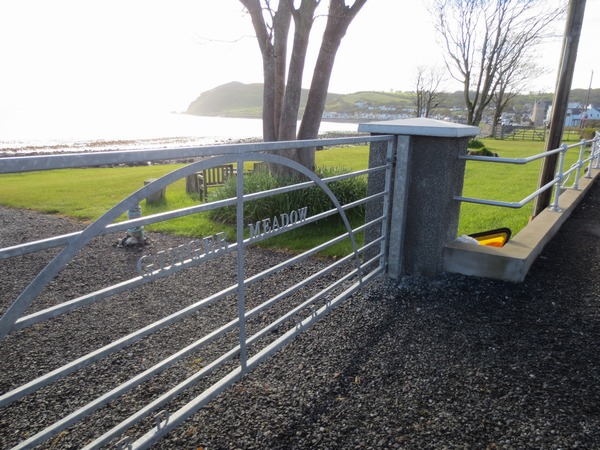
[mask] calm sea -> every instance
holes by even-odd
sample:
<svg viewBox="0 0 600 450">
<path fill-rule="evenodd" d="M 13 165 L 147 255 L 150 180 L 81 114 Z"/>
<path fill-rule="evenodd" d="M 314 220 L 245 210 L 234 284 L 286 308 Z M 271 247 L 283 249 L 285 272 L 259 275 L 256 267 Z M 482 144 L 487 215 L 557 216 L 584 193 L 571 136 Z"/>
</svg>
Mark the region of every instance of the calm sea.
<svg viewBox="0 0 600 450">
<path fill-rule="evenodd" d="M 170 148 L 180 146 L 204 145 L 253 138 L 260 138 L 262 134 L 262 123 L 260 119 L 248 119 L 203 117 L 174 113 L 149 113 L 145 114 L 124 112 L 107 114 L 93 114 L 75 111 L 60 114 L 47 114 L 28 111 L 0 110 L 0 155 L 69 151 L 94 151 L 141 148 Z M 353 123 L 322 122 L 320 133 L 340 131 L 356 132 L 358 125 Z"/>
</svg>

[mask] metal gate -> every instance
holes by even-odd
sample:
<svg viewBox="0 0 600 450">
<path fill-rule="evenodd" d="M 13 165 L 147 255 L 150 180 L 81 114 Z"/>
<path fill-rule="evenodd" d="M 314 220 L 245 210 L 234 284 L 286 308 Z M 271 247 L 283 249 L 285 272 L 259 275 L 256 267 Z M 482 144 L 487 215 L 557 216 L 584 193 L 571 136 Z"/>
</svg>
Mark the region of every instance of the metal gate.
<svg viewBox="0 0 600 450">
<path fill-rule="evenodd" d="M 0 160 L 0 174 L 56 169 L 203 157 L 146 185 L 124 199 L 83 230 L 24 243 L 2 242 L 0 262 L 18 267 L 20 259 L 39 253 L 49 261 L 16 298 L 1 295 L 0 348 L 5 369 L 0 400 L 0 424 L 7 430 L 4 445 L 28 449 L 40 444 L 60 446 L 63 439 L 77 447 L 96 448 L 109 445 L 121 448 L 145 448 L 149 447 L 370 281 L 385 273 L 389 202 L 395 141 L 390 135 L 277 143 L 245 144 L 191 148 L 7 158 Z M 125 255 L 130 272 L 119 278 L 106 269 L 107 284 L 81 282 L 76 294 L 60 300 L 61 277 L 78 271 L 78 255 L 94 252 L 86 248 L 102 236 L 225 207 L 236 208 L 235 237 L 219 232 L 200 239 L 179 238 L 178 244 L 162 249 L 154 243 L 139 252 Z M 236 196 L 118 222 L 118 218 L 156 192 L 187 176 L 224 164 L 237 165 Z M 363 142 L 377 142 L 387 163 L 367 169 L 323 179 L 297 163 L 277 155 L 271 150 L 357 144 Z M 261 242 L 334 216 L 342 221 L 345 232 L 300 254 L 277 253 L 275 260 L 248 263 L 248 254 Z M 298 205 L 252 224 L 244 220 L 244 204 L 264 201 L 270 196 L 318 187 L 330 198 L 331 210 L 313 214 L 310 205 Z M 248 161 L 279 164 L 294 170 L 304 180 L 264 192 L 244 192 L 243 166 Z M 369 177 L 368 196 L 348 204 L 341 204 L 328 185 L 352 177 Z M 22 418 L 28 409 L 53 404 L 53 396 L 63 399 L 68 394 L 65 406 L 50 408 L 23 428 Z M 350 242 L 352 250 L 342 258 L 314 258 L 319 252 L 342 241 Z M 346 212 L 366 204 L 369 218 L 353 225 Z M 62 363 L 47 367 L 44 354 L 60 353 Z M 126 319 L 113 330 L 113 318 L 135 317 L 135 329 L 128 328 Z M 175 373 L 157 387 L 143 388 L 167 373 Z M 205 287 L 200 282 L 209 270 L 217 282 Z M 102 376 L 107 364 L 120 367 L 115 374 Z M 158 344 L 159 352 L 145 350 L 144 342 Z M 74 316 L 80 325 L 71 333 L 67 327 Z M 29 373 L 34 366 L 37 376 L 23 380 L 20 372 Z M 53 292 L 53 302 L 38 301 L 49 291 Z M 159 308 L 147 299 L 165 296 Z M 130 402 L 138 405 L 142 395 L 145 406 L 129 409 Z M 127 249 L 114 248 L 115 255 L 122 255 Z M 23 350 L 23 358 L 7 357 Z M 356 237 L 367 234 L 362 244 Z M 169 277 L 169 285 L 159 284 Z"/>
</svg>

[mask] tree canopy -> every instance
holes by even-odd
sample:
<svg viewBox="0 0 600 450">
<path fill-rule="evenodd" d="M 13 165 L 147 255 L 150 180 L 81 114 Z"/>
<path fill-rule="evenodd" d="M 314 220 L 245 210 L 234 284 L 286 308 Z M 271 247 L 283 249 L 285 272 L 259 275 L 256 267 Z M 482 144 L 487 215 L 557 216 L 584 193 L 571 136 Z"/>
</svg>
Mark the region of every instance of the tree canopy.
<svg viewBox="0 0 600 450">
<path fill-rule="evenodd" d="M 510 91 L 511 81 L 519 78 L 518 74 L 523 71 L 524 66 L 531 63 L 533 53 L 539 44 L 555 33 L 551 24 L 564 15 L 565 9 L 563 3 L 550 0 L 433 0 L 432 12 L 435 19 L 435 24 L 445 52 L 445 62 L 451 76 L 462 84 L 468 124 L 478 125 L 482 118 L 483 112 L 502 89 L 501 97 Z M 502 104 L 502 99 L 496 103 Z"/>
</svg>

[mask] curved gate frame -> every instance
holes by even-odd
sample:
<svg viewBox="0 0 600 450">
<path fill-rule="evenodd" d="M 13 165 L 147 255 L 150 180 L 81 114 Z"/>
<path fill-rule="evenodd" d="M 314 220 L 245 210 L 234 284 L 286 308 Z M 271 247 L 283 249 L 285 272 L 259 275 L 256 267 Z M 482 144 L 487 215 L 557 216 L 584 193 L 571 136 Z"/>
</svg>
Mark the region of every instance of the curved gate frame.
<svg viewBox="0 0 600 450">
<path fill-rule="evenodd" d="M 287 158 L 277 155 L 258 153 L 248 153 L 243 156 L 239 155 L 228 155 L 212 157 L 186 166 L 166 174 L 136 191 L 118 203 L 91 224 L 80 234 L 72 238 L 61 252 L 53 258 L 21 293 L 0 319 L 0 340 L 9 334 L 14 324 L 50 281 L 70 262 L 77 252 L 93 239 L 101 234 L 109 224 L 157 190 L 162 189 L 184 177 L 214 166 L 231 163 L 236 163 L 242 168 L 245 161 L 261 161 L 284 165 L 302 173 L 323 190 L 331 200 L 339 213 L 349 234 L 353 248 L 356 263 L 360 273 L 360 264 L 355 237 L 346 214 L 339 202 L 329 187 L 316 174 L 300 164 Z M 239 213 L 243 206 L 243 176 L 238 176 L 238 189 L 237 193 L 238 213 L 237 231 L 239 248 L 243 248 L 243 239 L 240 244 L 240 234 L 243 238 L 243 214 Z"/>
<path fill-rule="evenodd" d="M 65 246 L 21 293 L 0 319 L 0 340 L 13 331 L 63 313 L 105 297 L 154 280 L 155 274 L 150 277 L 142 276 L 111 287 L 110 293 L 95 297 L 95 293 L 73 300 L 51 312 L 42 311 L 20 319 L 21 314 L 29 307 L 49 282 L 89 241 L 98 236 L 135 226 L 157 222 L 237 203 L 237 243 L 227 246 L 227 253 L 238 250 L 238 282 L 227 289 L 189 307 L 177 314 L 165 318 L 137 332 L 122 338 L 5 394 L 0 397 L 0 404 L 5 405 L 109 354 L 211 303 L 226 295 L 238 294 L 238 317 L 235 321 L 241 343 L 213 363 L 238 355 L 242 364 L 171 416 L 164 410 L 157 415 L 156 426 L 131 445 L 129 438 L 125 438 L 118 444 L 123 448 L 146 448 L 176 426 L 299 334 L 309 328 L 368 281 L 382 274 L 384 270 L 383 259 L 376 270 L 365 271 L 364 267 L 381 257 L 382 253 L 362 265 L 359 254 L 379 243 L 383 249 L 386 233 L 387 205 L 382 216 L 354 231 L 343 208 L 327 184 L 314 173 L 298 163 L 278 155 L 260 152 L 271 150 L 269 145 L 226 146 L 223 153 L 210 153 L 207 158 L 175 170 L 142 187 L 118 203 L 81 232 L 56 237 L 41 245 L 43 240 L 3 249 L 4 258 L 60 246 Z M 281 318 L 291 315 L 297 324 L 253 356 L 247 357 L 246 343 L 255 341 L 257 334 L 246 340 L 245 331 L 246 316 L 252 318 L 253 310 L 245 312 L 244 295 L 245 282 L 243 260 L 245 246 L 251 245 L 251 239 L 244 239 L 243 205 L 246 198 L 255 198 L 255 193 L 244 195 L 243 164 L 247 161 L 261 161 L 286 166 L 306 176 L 309 181 L 291 185 L 290 190 L 308 188 L 312 183 L 322 189 L 332 202 L 347 231 L 339 238 L 351 240 L 353 251 L 337 263 L 355 261 L 356 268 L 332 284 L 330 288 L 342 287 L 343 292 L 333 297 L 327 296 L 323 305 L 317 310 L 315 306 L 310 307 L 310 314 L 304 319 L 299 318 L 300 309 L 290 311 Z M 229 163 L 237 163 L 240 176 L 237 177 L 236 197 L 189 208 L 183 208 L 114 224 L 117 218 L 153 193 L 184 177 L 208 168 Z M 116 397 L 122 395 L 125 384 L 141 383 L 159 369 L 150 368 L 127 382 L 104 394 L 18 444 L 16 448 L 28 448 L 44 441 L 77 422 Z M 383 136 L 369 139 L 375 141 L 388 141 L 387 162 L 380 166 L 352 173 L 356 176 L 385 170 L 385 187 L 380 193 L 365 197 L 364 202 L 379 198 L 389 198 L 392 147 L 390 137 Z M 381 222 L 382 236 L 359 250 L 354 233 Z M 176 361 L 193 351 L 211 335 L 232 329 L 227 325 L 174 354 L 156 366 L 167 367 L 167 360 Z M 142 417 L 157 409 L 153 402 L 111 430 L 112 436 L 122 435 L 133 417 Z M 305 301 L 303 305 L 313 305 L 316 299 L 333 291 L 327 289 Z M 108 439 L 106 433 L 85 448 L 96 448 Z M 331 144 L 355 142 L 357 138 L 341 139 L 332 139 Z M 295 289 L 300 289 L 307 281 L 328 272 L 324 270 L 298 284 Z M 72 167 L 83 166 L 80 161 L 72 161 Z M 204 371 L 200 371 L 191 378 L 201 377 Z M 50 160 L 54 157 L 42 157 L 41 161 Z M 288 295 L 286 291 L 273 298 Z M 36 170 L 50 169 L 55 167 L 44 167 Z M 335 214 L 333 208 L 326 215 Z M 157 277 L 170 275 L 162 272 Z M 176 271 L 190 266 L 182 265 Z M 170 395 L 171 390 L 159 398 Z M 183 384 L 194 381 L 188 378 Z M 349 285 L 341 285 L 353 279 Z"/>
</svg>

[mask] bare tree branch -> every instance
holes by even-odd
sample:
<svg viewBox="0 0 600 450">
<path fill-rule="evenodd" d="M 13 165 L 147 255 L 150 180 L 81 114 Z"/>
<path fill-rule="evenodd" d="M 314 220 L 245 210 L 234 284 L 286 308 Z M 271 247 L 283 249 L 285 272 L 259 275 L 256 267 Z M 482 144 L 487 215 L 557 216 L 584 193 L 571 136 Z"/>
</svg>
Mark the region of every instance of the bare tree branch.
<svg viewBox="0 0 600 450">
<path fill-rule="evenodd" d="M 507 73 L 519 66 L 521 60 L 538 45 L 553 34 L 550 25 L 564 14 L 564 6 L 548 0 L 434 0 L 431 12 L 434 16 L 436 29 L 440 37 L 445 53 L 445 63 L 452 77 L 462 83 L 468 123 L 477 126 L 482 118 L 484 110 L 489 106 Z"/>
<path fill-rule="evenodd" d="M 446 95 L 443 91 L 442 86 L 446 78 L 445 72 L 440 67 L 424 66 L 418 66 L 416 70 L 415 96 L 414 101 L 416 108 L 416 117 L 429 117 L 433 111 L 443 100 Z"/>
</svg>

